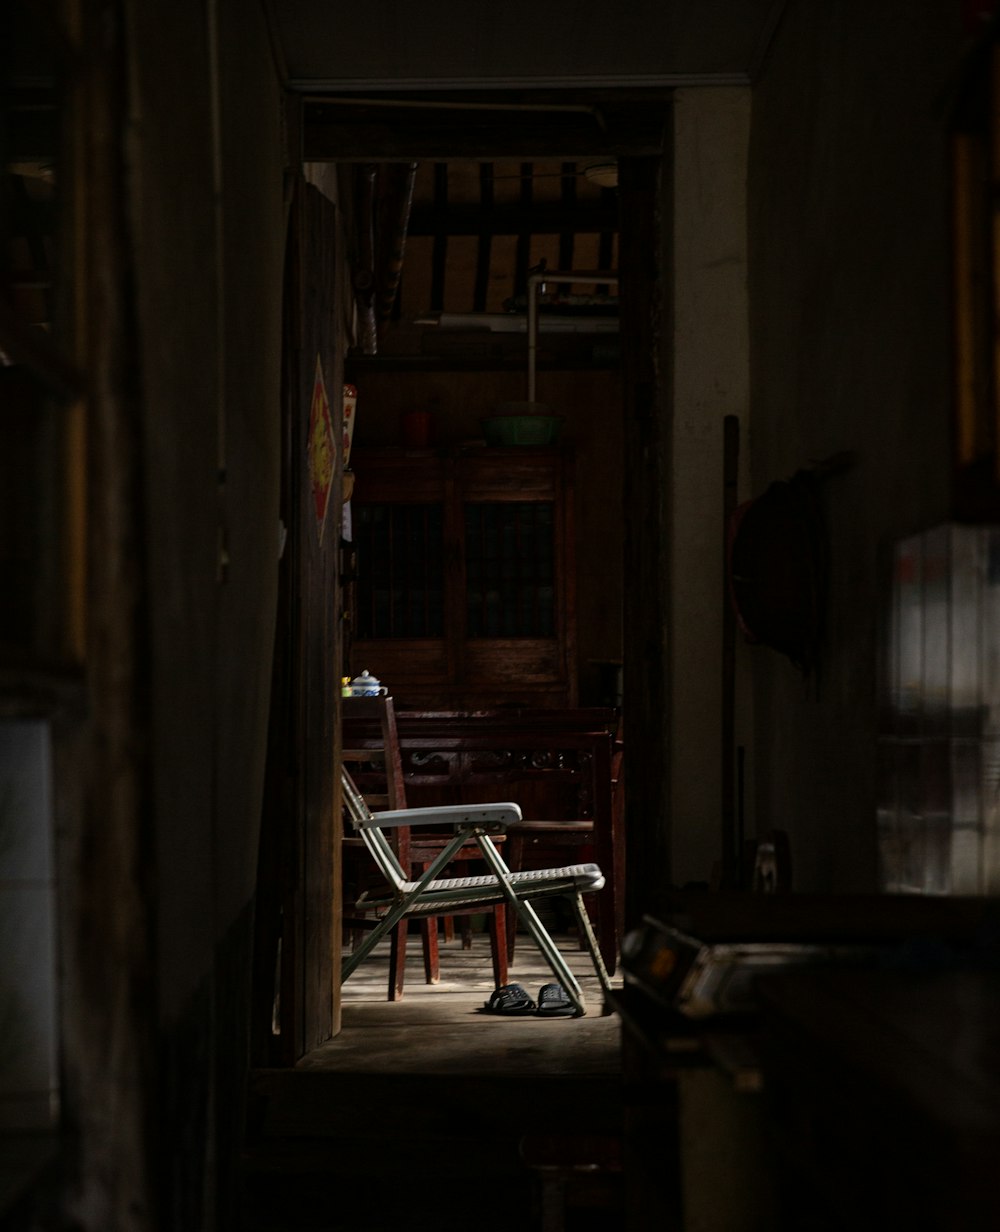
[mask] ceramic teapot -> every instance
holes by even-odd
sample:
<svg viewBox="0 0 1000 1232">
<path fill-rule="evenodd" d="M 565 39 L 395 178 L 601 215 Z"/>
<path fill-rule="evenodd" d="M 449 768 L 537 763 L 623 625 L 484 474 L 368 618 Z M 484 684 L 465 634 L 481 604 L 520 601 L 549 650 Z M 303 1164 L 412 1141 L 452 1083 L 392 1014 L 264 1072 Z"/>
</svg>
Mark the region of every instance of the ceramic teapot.
<svg viewBox="0 0 1000 1232">
<path fill-rule="evenodd" d="M 388 689 L 380 684 L 378 678 L 372 675 L 365 669 L 350 682 L 351 696 L 356 697 L 373 697 L 388 694 Z"/>
</svg>

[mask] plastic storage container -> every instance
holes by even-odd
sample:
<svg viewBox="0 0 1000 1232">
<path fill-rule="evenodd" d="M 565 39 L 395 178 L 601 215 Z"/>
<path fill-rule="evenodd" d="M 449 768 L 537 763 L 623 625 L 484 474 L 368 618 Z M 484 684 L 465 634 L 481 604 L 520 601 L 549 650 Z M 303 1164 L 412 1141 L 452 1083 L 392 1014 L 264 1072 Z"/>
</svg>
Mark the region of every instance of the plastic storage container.
<svg viewBox="0 0 1000 1232">
<path fill-rule="evenodd" d="M 558 439 L 564 419 L 560 416 L 546 415 L 514 415 L 508 414 L 484 418 L 482 423 L 487 444 L 497 446 L 536 446 L 552 444 Z"/>
</svg>

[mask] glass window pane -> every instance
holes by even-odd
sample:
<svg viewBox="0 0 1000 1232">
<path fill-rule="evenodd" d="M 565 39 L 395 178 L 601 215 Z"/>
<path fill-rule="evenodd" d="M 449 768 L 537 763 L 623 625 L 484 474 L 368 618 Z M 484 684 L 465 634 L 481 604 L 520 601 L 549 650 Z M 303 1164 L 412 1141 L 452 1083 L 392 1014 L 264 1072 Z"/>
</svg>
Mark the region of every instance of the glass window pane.
<svg viewBox="0 0 1000 1232">
<path fill-rule="evenodd" d="M 354 535 L 358 564 L 358 635 L 361 639 L 380 638 L 427 638 L 444 636 L 443 569 L 443 507 L 439 504 L 359 504 L 354 511 Z"/>
<path fill-rule="evenodd" d="M 467 635 L 471 638 L 554 637 L 555 631 L 554 542 L 554 515 L 552 502 L 470 502 L 465 505 L 465 543 Z"/>
</svg>

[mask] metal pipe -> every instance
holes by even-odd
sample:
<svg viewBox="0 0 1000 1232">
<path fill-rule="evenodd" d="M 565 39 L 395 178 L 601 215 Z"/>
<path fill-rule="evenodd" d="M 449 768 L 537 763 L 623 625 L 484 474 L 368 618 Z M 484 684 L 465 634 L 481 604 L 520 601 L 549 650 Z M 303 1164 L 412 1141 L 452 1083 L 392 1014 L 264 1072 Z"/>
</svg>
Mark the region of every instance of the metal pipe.
<svg viewBox="0 0 1000 1232">
<path fill-rule="evenodd" d="M 358 330 L 358 349 L 361 355 L 375 355 L 377 351 L 377 333 L 375 309 L 375 190 L 377 167 L 374 163 L 359 168 L 355 184 L 355 212 L 357 220 L 358 251 L 352 275 L 352 282 L 359 313 Z"/>
<path fill-rule="evenodd" d="M 376 324 L 379 329 L 390 319 L 401 278 L 415 180 L 418 163 L 404 165 L 389 164 L 383 170 L 388 186 L 378 212 L 374 259 L 376 299 Z"/>
<path fill-rule="evenodd" d="M 566 283 L 588 283 L 598 285 L 618 285 L 620 275 L 591 271 L 550 271 L 546 270 L 529 274 L 527 287 L 528 313 L 528 368 L 527 401 L 535 402 L 538 319 L 537 289 L 547 281 Z"/>
</svg>

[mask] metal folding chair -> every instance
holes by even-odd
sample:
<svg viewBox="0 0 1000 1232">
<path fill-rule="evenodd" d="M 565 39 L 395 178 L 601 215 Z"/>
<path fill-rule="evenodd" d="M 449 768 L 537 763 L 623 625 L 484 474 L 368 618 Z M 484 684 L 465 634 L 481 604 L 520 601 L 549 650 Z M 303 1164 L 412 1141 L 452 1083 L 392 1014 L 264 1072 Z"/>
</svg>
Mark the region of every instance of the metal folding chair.
<svg viewBox="0 0 1000 1232">
<path fill-rule="evenodd" d="M 605 879 L 596 863 L 511 873 L 490 836 L 501 832 L 522 818 L 520 808 L 514 803 L 442 806 L 371 813 L 348 772 L 342 771 L 343 795 L 347 815 L 389 885 L 385 895 L 366 890 L 355 905 L 361 910 L 373 910 L 381 916 L 354 951 L 343 959 L 341 975 L 345 981 L 383 937 L 403 919 L 439 915 L 462 908 L 487 907 L 504 902 L 516 911 L 580 1016 L 586 1012 L 582 991 L 566 960 L 537 915 L 532 903 L 543 898 L 563 897 L 571 903 L 606 998 L 612 988 L 582 896 L 602 889 Z M 425 825 L 453 834 L 417 880 L 411 880 L 403 870 L 384 831 L 395 826 L 419 827 Z M 475 841 L 490 872 L 484 875 L 444 878 L 438 875 L 470 839 Z"/>
</svg>

